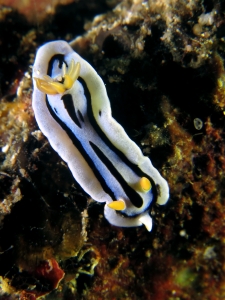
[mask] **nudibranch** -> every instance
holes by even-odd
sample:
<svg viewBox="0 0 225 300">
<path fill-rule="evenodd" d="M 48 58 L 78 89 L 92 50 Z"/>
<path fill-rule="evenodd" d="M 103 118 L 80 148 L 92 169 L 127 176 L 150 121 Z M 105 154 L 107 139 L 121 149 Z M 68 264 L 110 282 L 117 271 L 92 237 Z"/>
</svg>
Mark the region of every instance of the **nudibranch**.
<svg viewBox="0 0 225 300">
<path fill-rule="evenodd" d="M 161 205 L 166 203 L 169 197 L 169 189 L 166 181 L 153 166 L 149 158 L 143 155 L 140 149 L 128 136 L 124 130 L 111 115 L 111 109 L 105 86 L 101 78 L 87 61 L 83 59 L 64 41 L 54 41 L 46 44 L 39 48 L 33 68 L 33 82 L 34 86 L 32 104 L 36 120 L 40 129 L 47 138 L 53 148 L 67 164 L 77 182 L 96 202 L 105 202 L 104 215 L 111 224 L 123 227 L 132 227 L 145 225 L 149 232 L 152 227 L 152 219 L 149 214 L 150 205 L 155 201 Z"/>
</svg>

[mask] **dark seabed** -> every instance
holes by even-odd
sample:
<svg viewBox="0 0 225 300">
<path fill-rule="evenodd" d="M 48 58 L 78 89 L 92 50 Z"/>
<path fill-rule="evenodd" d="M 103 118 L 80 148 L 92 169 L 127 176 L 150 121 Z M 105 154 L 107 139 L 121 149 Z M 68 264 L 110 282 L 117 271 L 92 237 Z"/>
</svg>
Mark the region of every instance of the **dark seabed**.
<svg viewBox="0 0 225 300">
<path fill-rule="evenodd" d="M 44 299 L 131 300 L 218 300 L 225 299 L 225 73 L 224 69 L 225 49 L 225 2 L 213 0 L 148 0 L 90 0 L 34 1 L 4 0 L 4 6 L 0 6 L 0 242 L 0 300 L 34 300 L 44 295 Z M 153 229 L 149 233 L 145 227 L 123 228 L 111 226 L 103 216 L 104 205 L 91 200 L 76 182 L 67 166 L 54 150 L 39 129 L 31 106 L 32 88 L 32 67 L 37 49 L 46 42 L 60 39 L 72 42 L 73 49 L 92 65 L 104 81 L 111 104 L 113 117 L 118 121 L 168 182 L 170 189 L 170 197 L 166 205 L 160 206 L 155 203 L 151 206 Z"/>
</svg>

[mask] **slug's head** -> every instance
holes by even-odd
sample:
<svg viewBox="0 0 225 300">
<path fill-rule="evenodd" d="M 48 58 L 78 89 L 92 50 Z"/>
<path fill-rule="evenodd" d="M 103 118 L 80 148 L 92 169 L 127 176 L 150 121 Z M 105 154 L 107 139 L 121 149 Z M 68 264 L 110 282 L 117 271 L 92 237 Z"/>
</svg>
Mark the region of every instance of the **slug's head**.
<svg viewBox="0 0 225 300">
<path fill-rule="evenodd" d="M 151 183 L 149 179 L 145 177 L 141 177 L 138 182 L 130 186 L 141 198 L 143 200 L 143 204 L 140 206 L 135 206 L 135 203 L 131 201 L 135 199 L 130 198 L 130 202 L 121 198 L 118 199 L 118 200 L 107 203 L 105 209 L 105 215 L 109 222 L 114 225 L 127 227 L 134 226 L 139 226 L 143 224 L 146 226 L 147 230 L 151 231 L 152 225 L 152 220 L 146 210 L 147 210 L 152 202 L 153 193 L 152 191 L 152 187 Z"/>
<path fill-rule="evenodd" d="M 137 191 L 137 192 L 144 193 L 148 193 L 151 189 L 152 188 L 151 183 L 149 179 L 145 177 L 142 177 L 136 184 L 131 187 Z M 108 206 L 112 209 L 116 210 L 117 211 L 124 211 L 126 209 L 126 205 L 124 201 L 122 199 L 108 203 Z"/>
<path fill-rule="evenodd" d="M 37 88 L 42 92 L 50 95 L 61 94 L 72 87 L 74 83 L 77 79 L 80 73 L 80 63 L 78 62 L 75 64 L 74 60 L 72 59 L 67 69 L 65 62 L 64 64 L 63 62 L 62 69 L 62 73 L 61 75 L 56 77 L 57 78 L 51 78 L 50 76 L 46 75 L 43 76 L 43 79 L 39 78 L 34 78 L 36 82 Z"/>
</svg>

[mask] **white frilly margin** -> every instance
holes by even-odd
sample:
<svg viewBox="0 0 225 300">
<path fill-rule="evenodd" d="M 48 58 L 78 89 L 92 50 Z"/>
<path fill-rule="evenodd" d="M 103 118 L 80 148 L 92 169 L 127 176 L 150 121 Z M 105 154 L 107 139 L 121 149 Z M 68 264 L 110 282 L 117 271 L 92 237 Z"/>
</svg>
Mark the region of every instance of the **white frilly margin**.
<svg viewBox="0 0 225 300">
<path fill-rule="evenodd" d="M 152 227 L 152 219 L 147 211 L 138 215 L 139 216 L 133 217 L 124 217 L 121 213 L 121 215 L 114 210 L 108 207 L 107 203 L 104 208 L 104 214 L 109 223 L 116 226 L 125 227 L 135 227 L 145 225 L 146 229 L 149 231 L 151 231 Z"/>
</svg>

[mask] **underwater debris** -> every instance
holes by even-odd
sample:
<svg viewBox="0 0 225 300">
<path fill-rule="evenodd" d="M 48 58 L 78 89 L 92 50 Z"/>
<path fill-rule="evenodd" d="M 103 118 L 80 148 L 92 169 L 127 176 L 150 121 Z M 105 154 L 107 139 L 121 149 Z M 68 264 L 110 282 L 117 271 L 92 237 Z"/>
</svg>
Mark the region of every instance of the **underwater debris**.
<svg viewBox="0 0 225 300">
<path fill-rule="evenodd" d="M 32 290 L 23 290 L 20 294 L 19 292 L 20 298 L 21 300 L 32 299 L 37 299 L 40 297 L 48 294 L 55 289 L 57 289 L 61 280 L 63 279 L 65 274 L 64 272 L 59 266 L 56 260 L 52 258 L 45 261 L 41 261 L 34 271 L 30 274 L 32 278 L 33 282 L 33 285 Z"/>
<path fill-rule="evenodd" d="M 194 124 L 195 129 L 197 130 L 201 130 L 203 126 L 203 123 L 201 119 L 197 118 L 195 118 L 193 122 Z"/>
</svg>

